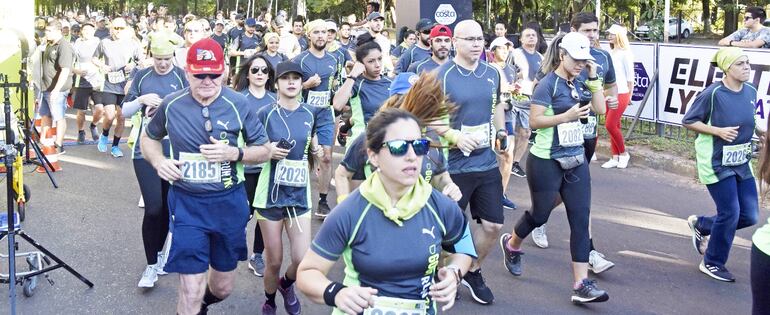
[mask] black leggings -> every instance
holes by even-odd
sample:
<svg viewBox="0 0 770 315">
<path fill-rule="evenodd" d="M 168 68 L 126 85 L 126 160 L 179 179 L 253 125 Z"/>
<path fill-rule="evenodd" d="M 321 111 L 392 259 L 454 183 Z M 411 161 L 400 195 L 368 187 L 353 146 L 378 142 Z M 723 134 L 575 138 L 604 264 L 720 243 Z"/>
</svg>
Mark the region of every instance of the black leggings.
<svg viewBox="0 0 770 315">
<path fill-rule="evenodd" d="M 763 252 L 754 245 L 752 245 L 751 258 L 751 267 L 750 271 L 753 302 L 752 315 L 765 315 L 770 314 L 770 255 L 768 255 Z"/>
<path fill-rule="evenodd" d="M 527 237 L 533 229 L 546 223 L 555 205 L 557 199 L 560 194 L 566 208 L 570 230 L 570 249 L 573 262 L 587 263 L 590 250 L 589 225 L 591 194 L 591 183 L 588 162 L 568 171 L 562 170 L 558 162 L 551 159 L 542 159 L 530 153 L 527 158 L 526 171 L 529 175 L 527 179 L 531 197 L 532 207 L 529 211 L 525 212 L 516 224 L 514 230 L 517 236 L 522 239 Z"/>
<path fill-rule="evenodd" d="M 167 195 L 169 187 L 168 182 L 160 179 L 156 171 L 149 162 L 143 159 L 134 159 L 133 162 L 134 169 L 140 188 L 141 193 L 144 201 L 144 215 L 142 225 L 142 235 L 146 258 L 148 265 L 153 265 L 157 263 L 157 255 L 163 248 L 169 229 L 169 212 L 167 202 Z"/>
<path fill-rule="evenodd" d="M 245 176 L 245 180 L 244 187 L 245 187 L 252 216 L 253 216 L 255 209 L 252 205 L 254 201 L 257 184 L 260 173 L 250 174 L 248 172 Z M 259 224 L 257 223 L 255 226 L 253 248 L 253 253 L 263 254 L 264 249 L 264 243 Z"/>
<path fill-rule="evenodd" d="M 592 138 L 594 139 L 585 139 L 583 144 L 584 148 L 585 155 L 587 163 L 591 161 L 591 159 L 595 153 L 597 145 L 597 138 Z"/>
</svg>

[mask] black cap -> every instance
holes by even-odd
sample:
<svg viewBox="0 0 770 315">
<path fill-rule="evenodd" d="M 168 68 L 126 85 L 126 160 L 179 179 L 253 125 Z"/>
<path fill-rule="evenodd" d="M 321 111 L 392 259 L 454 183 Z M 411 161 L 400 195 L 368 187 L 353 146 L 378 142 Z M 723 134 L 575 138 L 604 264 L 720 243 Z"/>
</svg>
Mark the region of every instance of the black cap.
<svg viewBox="0 0 770 315">
<path fill-rule="evenodd" d="M 428 30 L 428 31 L 432 29 L 435 24 L 430 20 L 426 18 L 423 18 L 418 21 L 416 25 L 416 30 L 420 32 Z"/>
<path fill-rule="evenodd" d="M 238 20 L 242 20 L 244 19 L 244 15 L 239 13 L 237 15 L 236 13 L 235 19 Z"/>
<path fill-rule="evenodd" d="M 384 19 L 384 18 L 379 12 L 375 11 L 376 12 L 373 12 L 367 16 L 367 21 L 372 21 L 379 18 Z"/>
<path fill-rule="evenodd" d="M 276 78 L 279 78 L 289 73 L 296 73 L 300 75 L 301 76 L 303 72 L 299 64 L 293 62 L 287 61 L 288 62 L 283 62 L 278 64 L 276 67 Z"/>
</svg>

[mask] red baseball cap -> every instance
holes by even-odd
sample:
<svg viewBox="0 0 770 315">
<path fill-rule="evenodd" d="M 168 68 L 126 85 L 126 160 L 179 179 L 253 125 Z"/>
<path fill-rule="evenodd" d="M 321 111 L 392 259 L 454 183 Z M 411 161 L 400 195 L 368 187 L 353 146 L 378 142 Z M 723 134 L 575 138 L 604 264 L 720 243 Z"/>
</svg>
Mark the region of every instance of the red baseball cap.
<svg viewBox="0 0 770 315">
<path fill-rule="evenodd" d="M 430 38 L 432 39 L 436 37 L 446 36 L 451 38 L 452 36 L 452 32 L 450 28 L 448 26 L 439 24 L 433 27 L 430 32 Z"/>
<path fill-rule="evenodd" d="M 224 62 L 224 57 L 222 48 L 217 42 L 210 38 L 206 38 L 198 41 L 189 48 L 187 54 L 187 62 L 186 71 L 192 74 L 221 74 L 225 71 Z"/>
</svg>

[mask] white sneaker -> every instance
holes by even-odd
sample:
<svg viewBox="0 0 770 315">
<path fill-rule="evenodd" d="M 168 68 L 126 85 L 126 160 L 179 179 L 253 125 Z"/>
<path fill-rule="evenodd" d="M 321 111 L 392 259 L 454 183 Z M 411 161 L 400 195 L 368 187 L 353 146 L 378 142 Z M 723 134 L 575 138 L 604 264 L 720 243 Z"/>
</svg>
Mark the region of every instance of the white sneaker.
<svg viewBox="0 0 770 315">
<path fill-rule="evenodd" d="M 618 161 L 617 159 L 613 158 L 612 158 L 600 166 L 605 169 L 615 168 L 618 167 L 619 162 Z"/>
<path fill-rule="evenodd" d="M 595 250 L 592 250 L 589 255 L 589 269 L 596 274 L 601 273 L 612 268 L 615 264 L 605 258 L 603 254 Z"/>
<path fill-rule="evenodd" d="M 545 228 L 546 226 L 544 223 L 542 226 L 535 228 L 531 234 L 532 236 L 532 240 L 534 241 L 535 245 L 541 248 L 548 248 L 549 245 L 547 237 Z"/>
<path fill-rule="evenodd" d="M 630 156 L 627 152 L 618 156 L 618 163 L 617 168 L 627 168 L 628 164 L 630 160 Z"/>
<path fill-rule="evenodd" d="M 598 160 L 596 154 L 595 154 L 591 157 L 591 161 L 596 161 Z"/>
<path fill-rule="evenodd" d="M 166 258 L 163 252 L 159 252 L 157 256 L 157 260 L 156 264 L 157 274 L 161 276 L 163 275 L 167 275 L 168 273 L 163 270 L 165 266 L 166 262 Z"/>
<path fill-rule="evenodd" d="M 145 206 L 143 198 L 144 197 L 140 195 L 140 200 L 139 198 L 138 205 L 136 205 L 140 208 L 144 208 Z"/>
<path fill-rule="evenodd" d="M 152 288 L 158 279 L 157 269 L 156 265 L 148 265 L 143 273 L 142 277 L 138 283 L 138 287 L 147 288 Z"/>
</svg>

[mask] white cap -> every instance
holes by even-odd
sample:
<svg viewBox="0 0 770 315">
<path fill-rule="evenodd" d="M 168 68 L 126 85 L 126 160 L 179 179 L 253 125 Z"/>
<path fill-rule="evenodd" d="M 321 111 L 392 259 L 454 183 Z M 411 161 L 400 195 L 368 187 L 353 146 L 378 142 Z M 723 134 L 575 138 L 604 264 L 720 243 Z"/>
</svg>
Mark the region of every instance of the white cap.
<svg viewBox="0 0 770 315">
<path fill-rule="evenodd" d="M 65 20 L 61 20 L 60 23 L 61 23 L 61 27 L 62 29 L 65 28 L 70 28 L 70 26 L 71 26 L 69 22 Z"/>
<path fill-rule="evenodd" d="M 608 33 L 616 35 L 622 34 L 626 34 L 627 33 L 627 29 L 626 28 L 622 26 L 617 24 L 613 24 L 607 31 Z"/>
<path fill-rule="evenodd" d="M 490 50 L 494 50 L 496 47 L 501 46 L 510 45 L 508 46 L 513 46 L 513 43 L 506 38 L 504 37 L 497 37 L 491 42 L 490 46 Z"/>
<path fill-rule="evenodd" d="M 332 21 L 326 21 L 326 28 L 327 32 L 329 30 L 339 31 L 338 30 L 336 23 Z"/>
<path fill-rule="evenodd" d="M 571 57 L 576 60 L 595 60 L 590 53 L 590 41 L 586 36 L 581 34 L 577 32 L 570 32 L 565 35 L 560 43 L 559 47 L 565 49 L 570 56 Z"/>
</svg>

